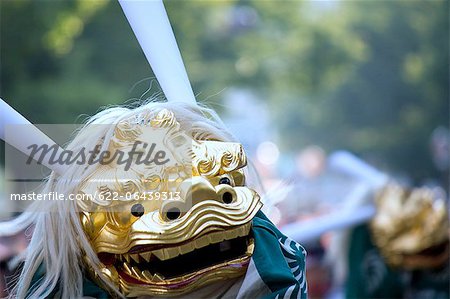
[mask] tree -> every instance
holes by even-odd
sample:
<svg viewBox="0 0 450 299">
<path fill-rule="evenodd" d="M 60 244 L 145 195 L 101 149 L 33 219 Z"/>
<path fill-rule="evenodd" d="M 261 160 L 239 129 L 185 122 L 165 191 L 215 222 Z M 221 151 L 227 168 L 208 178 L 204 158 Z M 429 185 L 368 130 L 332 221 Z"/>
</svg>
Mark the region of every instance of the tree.
<svg viewBox="0 0 450 299">
<path fill-rule="evenodd" d="M 284 153 L 295 153 L 303 146 L 313 143 L 328 149 L 346 148 L 395 170 L 407 172 L 417 179 L 435 175 L 428 150 L 428 137 L 435 126 L 448 124 L 448 1 L 335 2 L 255 1 L 164 1 L 195 92 L 200 99 L 222 112 L 222 90 L 229 88 L 242 88 L 250 90 L 270 106 L 274 127 L 278 129 Z M 130 99 L 144 99 L 158 91 L 151 71 L 118 3 L 114 1 L 81 1 L 37 2 L 23 0 L 1 2 L 1 96 L 36 123 L 74 123 L 80 114 L 93 115 L 100 106 L 123 103 Z"/>
</svg>

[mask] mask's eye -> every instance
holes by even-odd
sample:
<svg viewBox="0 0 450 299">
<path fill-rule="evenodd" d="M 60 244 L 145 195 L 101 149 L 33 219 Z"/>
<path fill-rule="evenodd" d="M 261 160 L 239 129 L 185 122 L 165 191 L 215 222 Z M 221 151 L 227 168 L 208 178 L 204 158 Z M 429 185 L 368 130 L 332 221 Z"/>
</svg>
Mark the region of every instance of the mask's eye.
<svg viewBox="0 0 450 299">
<path fill-rule="evenodd" d="M 141 204 L 134 204 L 131 208 L 131 214 L 136 217 L 142 217 L 140 216 L 144 215 L 145 210 L 143 205 Z"/>
<path fill-rule="evenodd" d="M 231 180 L 227 177 L 222 177 L 221 179 L 220 177 L 219 184 L 224 184 L 231 185 Z"/>
</svg>

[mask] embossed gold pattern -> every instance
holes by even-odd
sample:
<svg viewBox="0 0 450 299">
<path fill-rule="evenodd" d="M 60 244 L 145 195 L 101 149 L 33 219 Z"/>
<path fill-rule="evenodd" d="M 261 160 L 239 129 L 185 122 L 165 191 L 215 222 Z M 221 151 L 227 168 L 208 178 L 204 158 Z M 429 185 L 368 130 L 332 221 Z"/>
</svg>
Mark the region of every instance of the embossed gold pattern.
<svg viewBox="0 0 450 299">
<path fill-rule="evenodd" d="M 117 151 L 127 152 L 131 150 L 136 142 L 147 143 L 151 140 L 155 145 L 153 151 L 159 150 L 166 153 L 167 164 L 132 164 L 129 170 L 114 161 L 105 165 L 101 165 L 79 186 L 79 192 L 87 194 L 117 194 L 118 200 L 108 201 L 101 197 L 79 204 L 81 222 L 93 248 L 101 261 L 102 272 L 125 296 L 152 295 L 172 296 L 182 294 L 215 281 L 234 278 L 244 274 L 253 251 L 253 240 L 251 234 L 251 221 L 262 205 L 258 194 L 245 186 L 244 168 L 247 162 L 242 146 L 237 143 L 203 140 L 194 140 L 182 129 L 171 111 L 164 109 L 155 115 L 143 113 L 122 121 L 116 126 L 108 148 L 113 153 Z M 179 192 L 181 200 L 147 200 L 146 193 L 151 192 Z M 133 216 L 130 211 L 136 203 L 142 204 L 145 213 L 139 217 Z M 138 194 L 139 200 L 126 200 L 125 194 Z M 149 148 L 143 146 L 137 149 L 144 155 L 148 154 Z M 178 262 L 182 264 L 187 273 L 175 269 Z M 225 177 L 227 184 L 220 183 L 220 179 Z M 204 254 L 211 262 L 200 259 Z"/>
<path fill-rule="evenodd" d="M 449 230 L 448 213 L 444 198 L 436 197 L 433 191 L 428 188 L 419 188 L 411 190 L 407 190 L 397 185 L 389 185 L 376 197 L 377 213 L 371 223 L 372 235 L 374 241 L 389 264 L 395 267 L 400 267 L 408 269 L 419 269 L 439 266 L 448 261 L 449 252 L 448 250 Z"/>
<path fill-rule="evenodd" d="M 235 143 L 228 143 L 213 141 L 205 141 L 201 142 L 193 142 L 193 149 L 195 154 L 193 158 L 193 175 L 216 176 L 224 174 L 243 167 L 247 164 L 246 157 L 241 144 Z"/>
</svg>

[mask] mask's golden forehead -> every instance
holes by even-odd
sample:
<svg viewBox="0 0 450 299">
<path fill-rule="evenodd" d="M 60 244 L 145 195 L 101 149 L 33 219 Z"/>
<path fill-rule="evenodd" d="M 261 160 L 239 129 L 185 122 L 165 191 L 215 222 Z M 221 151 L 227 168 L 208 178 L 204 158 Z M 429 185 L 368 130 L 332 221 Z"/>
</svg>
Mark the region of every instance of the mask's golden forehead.
<svg viewBox="0 0 450 299">
<path fill-rule="evenodd" d="M 154 190 L 165 191 L 171 191 L 176 190 L 180 183 L 194 176 L 202 176 L 212 180 L 227 174 L 236 181 L 237 185 L 243 184 L 244 180 L 242 169 L 247 163 L 246 155 L 241 144 L 237 143 L 206 140 L 196 140 L 192 138 L 192 131 L 188 132 L 182 129 L 173 112 L 164 109 L 155 114 L 143 113 L 123 120 L 116 125 L 113 135 L 110 140 L 108 150 L 114 158 L 100 166 L 87 180 L 82 188 L 83 192 L 94 193 L 102 189 L 106 190 L 128 192 L 141 192 Z"/>
<path fill-rule="evenodd" d="M 134 146 L 151 160 L 151 154 L 158 156 L 160 161 L 164 161 L 169 165 L 184 165 L 188 164 L 192 165 L 192 175 L 196 176 L 200 175 L 207 176 L 217 176 L 240 169 L 245 166 L 247 162 L 245 153 L 241 144 L 237 143 L 206 140 L 193 140 L 191 134 L 182 129 L 175 117 L 174 113 L 167 109 L 163 109 L 153 116 L 149 113 L 142 113 L 122 121 L 115 128 L 113 137 L 110 143 L 110 151 L 129 151 Z"/>
<path fill-rule="evenodd" d="M 193 175 L 201 175 L 209 177 L 222 175 L 240 169 L 245 166 L 246 166 L 247 162 L 245 153 L 241 144 L 228 142 L 206 141 L 198 141 L 192 143 L 193 157 L 192 161 L 193 169 Z"/>
</svg>

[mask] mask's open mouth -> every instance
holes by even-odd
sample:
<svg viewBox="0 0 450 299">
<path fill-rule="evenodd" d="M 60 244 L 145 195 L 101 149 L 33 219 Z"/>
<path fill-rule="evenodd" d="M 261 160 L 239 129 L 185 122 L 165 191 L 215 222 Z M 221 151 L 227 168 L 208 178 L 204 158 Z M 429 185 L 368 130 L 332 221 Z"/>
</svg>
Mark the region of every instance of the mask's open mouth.
<svg viewBox="0 0 450 299">
<path fill-rule="evenodd" d="M 251 222 L 244 225 L 225 230 L 211 232 L 182 243 L 167 245 L 142 245 L 133 247 L 127 254 L 99 255 L 102 262 L 113 265 L 121 278 L 129 284 L 140 285 L 159 285 L 171 289 L 181 288 L 199 279 L 210 272 L 228 268 L 231 271 L 246 268 L 253 252 L 253 239 L 250 234 Z"/>
</svg>

